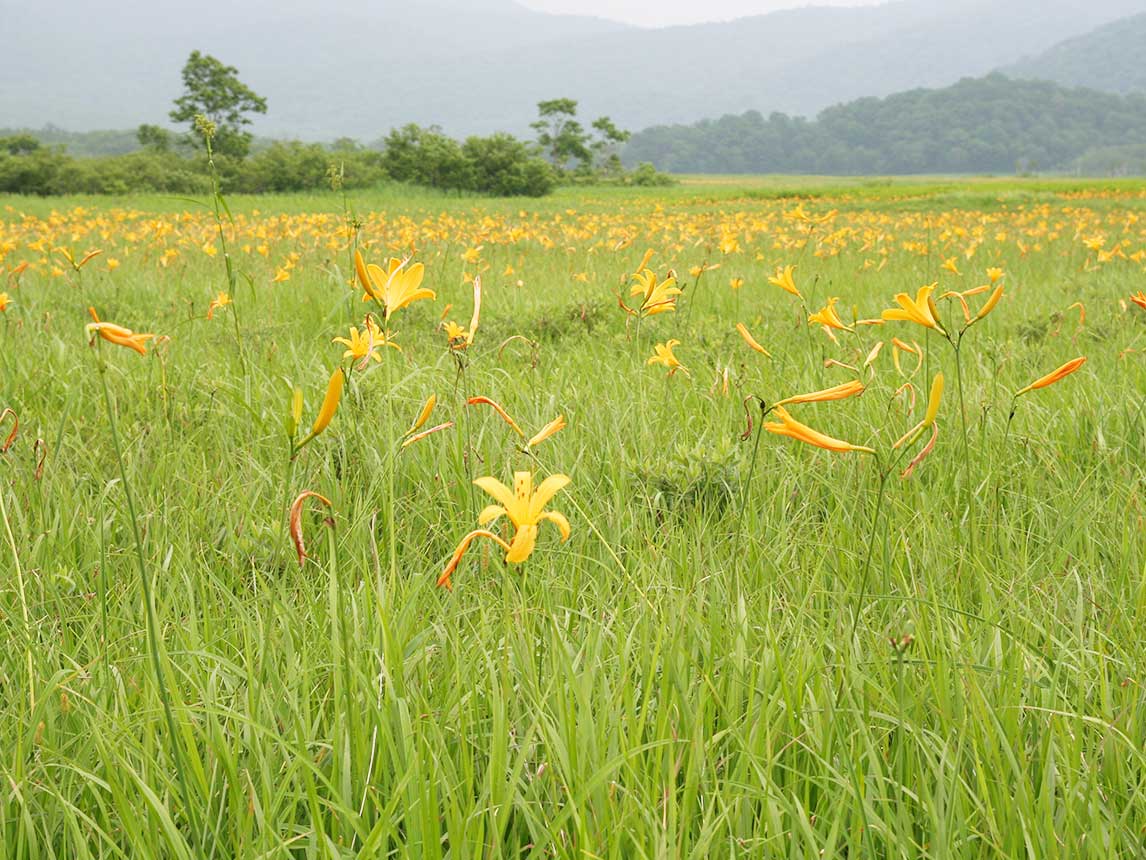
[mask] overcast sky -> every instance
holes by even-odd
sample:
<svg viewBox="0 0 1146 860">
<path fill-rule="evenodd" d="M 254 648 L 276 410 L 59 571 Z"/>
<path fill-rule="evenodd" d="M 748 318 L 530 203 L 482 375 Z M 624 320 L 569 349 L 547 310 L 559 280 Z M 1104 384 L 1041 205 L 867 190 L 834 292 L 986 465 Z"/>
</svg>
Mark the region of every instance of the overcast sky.
<svg viewBox="0 0 1146 860">
<path fill-rule="evenodd" d="M 751 15 L 763 14 L 780 9 L 811 5 L 853 6 L 858 5 L 874 5 L 881 0 L 817 0 L 813 3 L 806 0 L 518 0 L 525 6 L 542 11 L 594 15 L 644 26 L 659 26 L 731 19 Z"/>
</svg>

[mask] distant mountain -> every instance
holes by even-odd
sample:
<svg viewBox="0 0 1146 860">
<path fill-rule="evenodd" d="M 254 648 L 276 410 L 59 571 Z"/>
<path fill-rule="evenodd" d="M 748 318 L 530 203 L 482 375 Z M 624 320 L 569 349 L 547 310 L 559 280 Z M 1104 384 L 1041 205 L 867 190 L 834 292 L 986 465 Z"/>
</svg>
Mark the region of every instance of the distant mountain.
<svg viewBox="0 0 1146 860">
<path fill-rule="evenodd" d="M 905 0 L 872 7 L 798 9 L 724 23 L 654 29 L 634 28 L 598 19 L 535 13 L 510 0 L 237 0 L 221 5 L 187 4 L 179 0 L 54 1 L 2 0 L 6 38 L 0 56 L 0 115 L 5 125 L 38 127 L 50 123 L 69 129 L 132 127 L 142 122 L 163 122 L 181 87 L 179 71 L 190 50 L 202 50 L 238 67 L 243 80 L 269 100 L 269 113 L 256 121 L 255 133 L 322 140 L 348 134 L 368 141 L 407 121 L 439 125 L 454 135 L 504 130 L 525 133 L 539 100 L 561 96 L 580 99 L 584 116 L 610 115 L 623 127 L 634 128 L 753 109 L 808 114 L 855 97 L 884 95 L 917 86 L 944 86 L 1036 53 L 1120 17 L 1146 10 L 1146 0 Z"/>
<path fill-rule="evenodd" d="M 1126 93 L 1135 91 L 1146 92 L 1146 13 L 1116 21 L 1084 35 L 1069 39 L 1040 54 L 1002 69 L 1004 73 L 1017 78 L 1050 80 L 1065 85 L 1084 86 L 1109 92 Z"/>
<path fill-rule="evenodd" d="M 756 112 L 683 126 L 657 126 L 636 134 L 625 149 L 624 158 L 629 163 L 649 161 L 664 171 L 701 173 L 917 174 L 922 173 L 1007 173 L 1018 169 L 1066 171 L 1087 163 L 1101 170 L 1124 170 L 1138 155 L 1126 148 L 1146 140 L 1146 95 L 1121 96 L 1084 89 L 1066 89 L 1050 82 L 1012 80 L 995 73 L 980 79 L 966 79 L 943 89 L 917 89 L 881 99 L 866 98 L 825 110 L 813 121 L 776 115 L 766 118 Z"/>
</svg>

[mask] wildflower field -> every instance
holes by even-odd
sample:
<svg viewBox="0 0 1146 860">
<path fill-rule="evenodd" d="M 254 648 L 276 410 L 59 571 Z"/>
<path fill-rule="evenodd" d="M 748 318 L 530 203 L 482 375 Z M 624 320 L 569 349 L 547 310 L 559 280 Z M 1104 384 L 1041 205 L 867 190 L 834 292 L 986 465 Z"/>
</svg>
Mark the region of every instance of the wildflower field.
<svg viewBox="0 0 1146 860">
<path fill-rule="evenodd" d="M 0 201 L 0 858 L 644 857 L 1141 858 L 1146 845 L 1146 183 L 1030 180 L 904 183 L 723 180 L 650 191 L 584 188 L 529 204 L 389 191 L 304 197 Z"/>
</svg>

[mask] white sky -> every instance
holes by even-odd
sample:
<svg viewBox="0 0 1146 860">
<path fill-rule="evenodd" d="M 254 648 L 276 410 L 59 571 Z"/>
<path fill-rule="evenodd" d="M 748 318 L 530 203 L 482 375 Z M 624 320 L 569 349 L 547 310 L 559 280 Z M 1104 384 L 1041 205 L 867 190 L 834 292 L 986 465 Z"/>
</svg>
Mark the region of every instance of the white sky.
<svg viewBox="0 0 1146 860">
<path fill-rule="evenodd" d="M 726 20 L 738 17 L 763 14 L 781 9 L 811 5 L 826 6 L 876 5 L 880 0 L 765 0 L 517 0 L 527 7 L 546 12 L 592 15 L 644 26 L 658 26 Z"/>
</svg>

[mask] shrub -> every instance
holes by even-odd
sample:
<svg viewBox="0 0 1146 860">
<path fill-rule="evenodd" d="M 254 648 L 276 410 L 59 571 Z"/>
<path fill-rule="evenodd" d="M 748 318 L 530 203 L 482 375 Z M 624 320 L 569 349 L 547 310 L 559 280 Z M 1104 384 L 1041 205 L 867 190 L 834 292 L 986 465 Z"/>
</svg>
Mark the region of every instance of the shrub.
<svg viewBox="0 0 1146 860">
<path fill-rule="evenodd" d="M 499 133 L 486 138 L 469 137 L 462 148 L 462 153 L 469 163 L 470 176 L 472 180 L 472 189 L 481 193 L 503 196 L 521 196 L 540 197 L 550 193 L 556 185 L 556 177 L 552 169 L 545 161 L 532 155 L 526 145 L 509 134 Z"/>
</svg>

